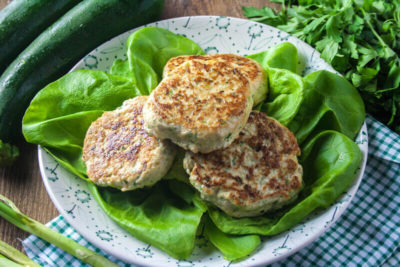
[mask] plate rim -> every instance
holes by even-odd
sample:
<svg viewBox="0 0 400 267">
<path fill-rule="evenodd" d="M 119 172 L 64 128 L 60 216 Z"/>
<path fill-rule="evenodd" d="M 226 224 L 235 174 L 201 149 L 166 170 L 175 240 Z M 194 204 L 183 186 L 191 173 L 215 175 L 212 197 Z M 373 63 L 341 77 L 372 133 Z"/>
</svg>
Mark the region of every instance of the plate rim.
<svg viewBox="0 0 400 267">
<path fill-rule="evenodd" d="M 262 261 L 259 260 L 251 263 L 246 264 L 246 266 L 259 266 L 274 263 L 290 256 L 314 242 L 317 238 L 322 236 L 324 232 L 331 228 L 347 209 L 352 202 L 355 195 L 359 190 L 359 187 L 363 179 L 366 165 L 368 158 L 368 133 L 365 119 L 360 129 L 360 132 L 365 129 L 366 137 L 365 153 L 362 153 L 362 161 L 358 170 L 360 178 L 352 182 L 351 187 L 355 187 L 355 193 L 350 196 L 349 200 L 344 207 L 340 209 L 335 217 L 330 223 L 328 227 L 322 227 L 308 236 L 305 242 L 289 251 L 281 255 L 266 259 Z M 116 252 L 109 249 L 93 237 L 89 235 L 85 235 L 85 229 L 75 226 L 76 223 L 68 216 L 67 212 L 57 199 L 54 192 L 51 188 L 45 169 L 43 157 L 43 153 L 46 153 L 44 149 L 38 144 L 38 158 L 41 177 L 46 189 L 47 193 L 59 212 L 73 229 L 76 231 L 88 241 L 96 247 L 100 249 L 107 254 L 128 263 L 137 264 L 144 266 L 152 266 L 136 257 L 133 259 L 132 257 L 128 257 L 122 252 Z M 291 35 L 272 26 L 242 18 L 227 16 L 221 16 L 202 15 L 198 16 L 184 16 L 155 21 L 126 31 L 102 43 L 80 59 L 69 72 L 75 70 L 82 60 L 88 55 L 103 45 L 129 32 L 134 32 L 141 28 L 149 26 L 150 24 L 159 23 L 180 19 L 201 18 L 199 19 L 218 18 L 222 17 L 245 22 L 249 22 L 269 27 L 287 34 L 292 38 L 300 42 L 306 47 L 315 51 L 316 55 L 320 57 L 320 53 L 314 48 L 305 42 Z M 327 64 L 332 72 L 338 73 L 332 66 L 327 63 Z M 231 264 L 237 266 L 242 266 L 241 262 Z M 130 236 L 138 240 L 134 235 Z M 290 231 L 289 229 L 283 233 Z M 341 196 L 345 193 L 343 192 Z"/>
</svg>

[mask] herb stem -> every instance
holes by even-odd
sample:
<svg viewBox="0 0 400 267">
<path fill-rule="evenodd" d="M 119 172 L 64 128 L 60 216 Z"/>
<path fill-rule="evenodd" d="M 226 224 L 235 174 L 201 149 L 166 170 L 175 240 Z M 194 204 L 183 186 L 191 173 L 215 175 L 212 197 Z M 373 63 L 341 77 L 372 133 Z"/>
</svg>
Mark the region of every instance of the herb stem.
<svg viewBox="0 0 400 267">
<path fill-rule="evenodd" d="M 364 17 L 365 21 L 367 25 L 370 29 L 374 36 L 375 36 L 382 47 L 389 50 L 390 51 L 392 55 L 394 55 L 396 54 L 386 43 L 375 30 L 370 20 L 370 15 L 366 13 L 364 9 L 361 6 L 360 9 Z"/>
</svg>

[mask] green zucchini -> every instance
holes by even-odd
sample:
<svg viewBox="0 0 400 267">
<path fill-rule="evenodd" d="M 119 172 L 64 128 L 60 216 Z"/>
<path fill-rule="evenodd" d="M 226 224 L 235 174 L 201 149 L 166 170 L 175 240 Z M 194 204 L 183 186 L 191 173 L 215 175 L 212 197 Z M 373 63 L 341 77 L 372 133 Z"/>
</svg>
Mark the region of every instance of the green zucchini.
<svg viewBox="0 0 400 267">
<path fill-rule="evenodd" d="M 16 58 L 21 51 L 25 48 L 42 32 L 49 26 L 70 9 L 82 0 L 58 0 L 54 1 L 44 0 L 14 0 L 0 11 L 0 73 Z"/>
<path fill-rule="evenodd" d="M 40 35 L 13 61 L 0 78 L 0 140 L 7 142 L 12 142 L 21 137 L 21 123 L 23 115 L 31 100 L 38 91 L 49 83 L 57 79 L 67 72 L 82 57 L 102 43 L 119 34 L 135 27 L 152 21 L 158 18 L 161 13 L 164 4 L 164 0 L 85 0 L 75 6 Z"/>
</svg>

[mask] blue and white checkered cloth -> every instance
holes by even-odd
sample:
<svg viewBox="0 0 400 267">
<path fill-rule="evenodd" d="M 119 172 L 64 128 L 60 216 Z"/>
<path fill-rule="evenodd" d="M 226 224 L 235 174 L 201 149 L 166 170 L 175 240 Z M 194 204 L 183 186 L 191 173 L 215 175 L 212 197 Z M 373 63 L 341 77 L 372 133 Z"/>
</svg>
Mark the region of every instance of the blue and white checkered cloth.
<svg viewBox="0 0 400 267">
<path fill-rule="evenodd" d="M 363 180 L 357 193 L 350 205 L 340 219 L 322 236 L 307 247 L 287 258 L 270 266 L 336 266 L 400 266 L 400 136 L 391 131 L 369 115 L 366 120 L 368 128 L 369 140 L 369 149 L 368 160 Z M 44 266 L 87 266 L 72 256 L 35 236 L 31 235 L 22 242 L 28 256 Z M 48 226 L 104 256 L 104 253 L 92 245 L 81 236 L 65 221 L 63 217 L 60 216 L 49 222 Z M 131 266 L 109 256 L 105 256 L 122 266 Z"/>
</svg>

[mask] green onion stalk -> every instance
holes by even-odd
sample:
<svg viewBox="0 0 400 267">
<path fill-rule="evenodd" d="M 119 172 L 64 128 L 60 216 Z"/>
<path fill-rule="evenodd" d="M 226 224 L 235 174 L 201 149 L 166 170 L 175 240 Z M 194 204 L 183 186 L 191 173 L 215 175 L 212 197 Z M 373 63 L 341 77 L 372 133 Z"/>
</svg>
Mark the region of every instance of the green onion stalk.
<svg viewBox="0 0 400 267">
<path fill-rule="evenodd" d="M 96 267 L 102 266 L 107 267 L 119 266 L 89 249 L 64 236 L 59 233 L 52 230 L 39 222 L 34 220 L 21 212 L 12 201 L 0 194 L 0 216 L 21 229 L 37 236 L 56 246 L 79 259 L 86 263 Z M 7 260 L 4 256 L 2 259 Z"/>
<path fill-rule="evenodd" d="M 20 267 L 25 266 L 17 263 L 16 263 L 0 254 L 0 266 L 15 267 Z"/>
<path fill-rule="evenodd" d="M 6 266 L 10 267 L 17 266 L 38 267 L 42 266 L 32 260 L 24 254 L 13 247 L 4 242 L 0 240 L 0 266 Z"/>
</svg>

